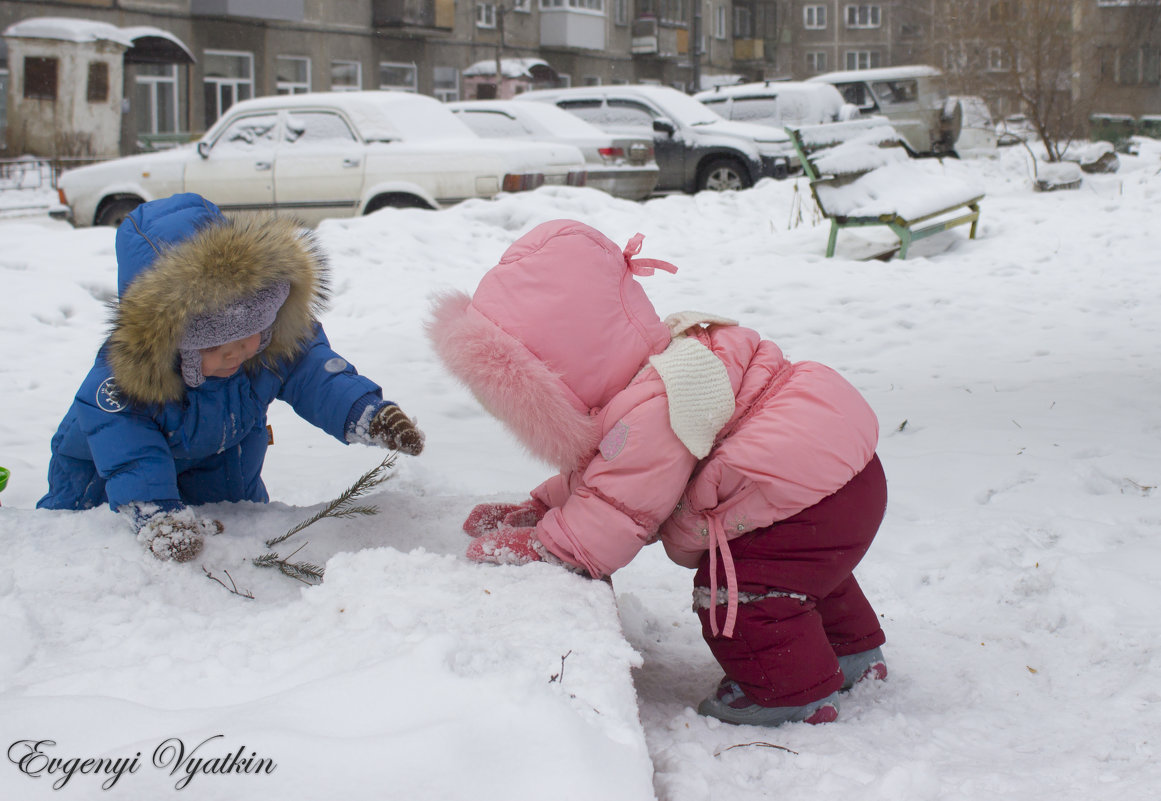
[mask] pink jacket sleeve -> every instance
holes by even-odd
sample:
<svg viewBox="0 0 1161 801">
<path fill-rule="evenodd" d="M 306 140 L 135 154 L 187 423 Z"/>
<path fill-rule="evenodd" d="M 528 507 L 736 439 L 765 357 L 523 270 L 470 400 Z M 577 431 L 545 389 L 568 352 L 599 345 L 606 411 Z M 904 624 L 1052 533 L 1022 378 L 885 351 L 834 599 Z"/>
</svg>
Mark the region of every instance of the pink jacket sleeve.
<svg viewBox="0 0 1161 801">
<path fill-rule="evenodd" d="M 671 515 L 685 488 L 697 461 L 670 429 L 666 395 L 650 392 L 650 397 L 607 425 L 603 442 L 592 460 L 572 475 L 551 478 L 532 493 L 552 508 L 538 525 L 537 536 L 549 550 L 563 560 L 582 567 L 595 576 L 607 576 L 628 563 L 644 545 L 653 540 L 661 523 Z"/>
</svg>

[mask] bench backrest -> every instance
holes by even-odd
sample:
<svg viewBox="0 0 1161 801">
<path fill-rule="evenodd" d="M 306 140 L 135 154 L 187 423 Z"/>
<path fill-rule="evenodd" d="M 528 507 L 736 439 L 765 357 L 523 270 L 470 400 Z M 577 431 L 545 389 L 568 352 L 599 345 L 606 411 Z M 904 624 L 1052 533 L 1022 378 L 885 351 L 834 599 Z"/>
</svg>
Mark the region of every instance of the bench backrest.
<svg viewBox="0 0 1161 801">
<path fill-rule="evenodd" d="M 873 117 L 842 122 L 806 126 L 786 129 L 791 138 L 805 173 L 812 182 L 825 178 L 842 181 L 851 180 L 881 166 L 909 158 L 901 137 L 886 119 Z"/>
</svg>

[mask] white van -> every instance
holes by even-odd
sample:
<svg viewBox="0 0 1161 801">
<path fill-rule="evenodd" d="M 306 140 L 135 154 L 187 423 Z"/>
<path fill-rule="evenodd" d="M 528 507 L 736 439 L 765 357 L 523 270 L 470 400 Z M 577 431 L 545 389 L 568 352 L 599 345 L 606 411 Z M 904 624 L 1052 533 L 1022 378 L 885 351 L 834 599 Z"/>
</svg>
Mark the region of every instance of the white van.
<svg viewBox="0 0 1161 801">
<path fill-rule="evenodd" d="M 809 78 L 808 82 L 829 83 L 838 89 L 846 101 L 855 105 L 864 116 L 876 115 L 886 117 L 903 138 L 908 149 L 917 155 L 934 155 L 953 154 L 962 124 L 962 108 L 957 100 L 949 98 L 942 71 L 924 64 L 903 66 L 827 73 Z"/>
<path fill-rule="evenodd" d="M 859 115 L 858 109 L 845 102 L 840 92 L 829 84 L 794 81 L 765 81 L 754 83 L 722 86 L 694 94 L 694 98 L 727 120 L 767 125 L 776 128 L 793 127 L 834 122 L 853 118 Z"/>
</svg>

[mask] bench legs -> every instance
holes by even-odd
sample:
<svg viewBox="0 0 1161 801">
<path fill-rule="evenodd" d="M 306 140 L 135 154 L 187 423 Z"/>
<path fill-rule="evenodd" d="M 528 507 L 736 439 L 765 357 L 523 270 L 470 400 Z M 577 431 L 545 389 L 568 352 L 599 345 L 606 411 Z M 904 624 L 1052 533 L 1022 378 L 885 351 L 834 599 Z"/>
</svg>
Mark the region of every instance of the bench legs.
<svg viewBox="0 0 1161 801">
<path fill-rule="evenodd" d="M 904 222 L 895 219 L 872 218 L 854 219 L 848 218 L 841 222 L 832 217 L 826 253 L 827 258 L 833 257 L 836 250 L 839 228 L 885 225 L 891 229 L 901 241 L 897 256 L 901 259 L 905 259 L 912 243 L 960 225 L 970 223 L 969 239 L 976 239 L 980 210 L 979 202 L 966 205 L 970 212 L 956 217 L 922 227 L 915 227 L 920 220 Z"/>
<path fill-rule="evenodd" d="M 834 256 L 837 242 L 837 237 L 840 226 L 838 222 L 832 219 L 826 254 L 827 259 Z"/>
</svg>

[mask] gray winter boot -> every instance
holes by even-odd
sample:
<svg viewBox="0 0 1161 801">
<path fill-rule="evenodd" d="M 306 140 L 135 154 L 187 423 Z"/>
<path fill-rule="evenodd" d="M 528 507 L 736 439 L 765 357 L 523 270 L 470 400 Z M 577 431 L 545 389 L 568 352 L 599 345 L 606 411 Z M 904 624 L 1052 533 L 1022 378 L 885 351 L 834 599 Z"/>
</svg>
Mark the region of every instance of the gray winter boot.
<svg viewBox="0 0 1161 801">
<path fill-rule="evenodd" d="M 840 691 L 846 691 L 851 689 L 853 685 L 865 679 L 882 680 L 887 679 L 887 669 L 881 648 L 877 647 L 866 651 L 837 658 L 843 675 L 843 683 Z"/>
<path fill-rule="evenodd" d="M 715 693 L 703 700 L 698 707 L 699 714 L 714 717 L 729 723 L 774 727 L 790 722 L 805 722 L 811 725 L 832 722 L 837 718 L 839 705 L 837 692 L 819 700 L 797 707 L 765 707 L 757 704 L 747 697 L 737 683 L 723 676 Z"/>
</svg>

